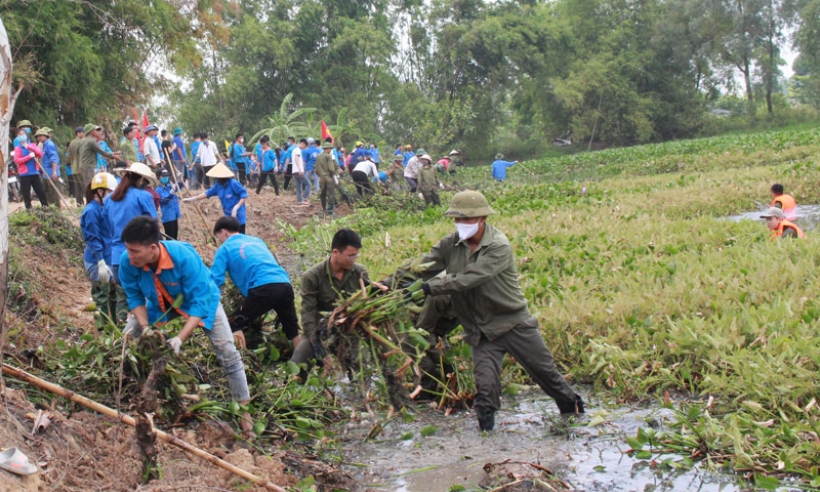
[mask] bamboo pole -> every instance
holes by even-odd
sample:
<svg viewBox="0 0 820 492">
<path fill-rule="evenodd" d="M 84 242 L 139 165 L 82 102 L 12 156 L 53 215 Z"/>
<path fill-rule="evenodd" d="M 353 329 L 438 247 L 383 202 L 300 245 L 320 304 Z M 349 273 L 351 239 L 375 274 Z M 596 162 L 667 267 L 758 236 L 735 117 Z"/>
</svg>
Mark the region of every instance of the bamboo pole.
<svg viewBox="0 0 820 492">
<path fill-rule="evenodd" d="M 208 224 L 196 201 L 190 203 L 192 203 L 197 211 L 203 223 L 204 228 L 206 230 L 216 246 L 219 246 L 214 235 L 211 228 L 209 228 Z M 183 187 L 181 186 L 173 164 L 173 161 L 169 153 L 167 148 L 163 149 L 167 159 L 168 159 L 168 165 L 170 168 L 178 187 L 181 191 Z M 191 197 L 191 193 L 187 186 L 183 186 L 189 199 Z"/>
<path fill-rule="evenodd" d="M 134 418 L 103 405 L 53 383 L 44 380 L 22 370 L 3 363 L 2 368 L 3 373 L 42 389 L 63 397 L 131 426 L 135 427 L 136 423 Z M 163 441 L 174 445 L 251 482 L 264 487 L 268 490 L 275 492 L 287 492 L 285 489 L 233 465 L 176 437 L 157 429 L 157 436 Z"/>
</svg>

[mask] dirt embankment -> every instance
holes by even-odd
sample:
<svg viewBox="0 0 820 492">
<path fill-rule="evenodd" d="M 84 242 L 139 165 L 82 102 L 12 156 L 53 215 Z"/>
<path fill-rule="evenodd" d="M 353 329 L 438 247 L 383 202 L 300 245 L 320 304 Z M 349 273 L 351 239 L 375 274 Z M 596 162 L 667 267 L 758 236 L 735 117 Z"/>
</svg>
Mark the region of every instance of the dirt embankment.
<svg viewBox="0 0 820 492">
<path fill-rule="evenodd" d="M 223 470 L 166 444 L 158 443 L 162 478 L 141 486 L 142 461 L 131 428 L 70 405 L 58 397 L 42 399 L 52 403 L 38 408 L 25 395 L 31 389 L 7 378 L 6 383 L 14 387 L 0 388 L 0 448 L 18 446 L 41 471 L 32 477 L 20 478 L 0 469 L 0 492 L 118 490 L 140 490 L 144 491 L 218 489 L 262 490 Z M 16 225 L 19 234 L 11 233 L 13 269 L 18 277 L 11 279 L 10 306 L 6 311 L 4 362 L 23 368 L 37 368 L 39 347 L 44 350 L 57 340 L 77 339 L 86 334 L 97 335 L 92 313 L 87 309 L 91 303 L 90 286 L 82 265 L 82 244 L 60 244 L 60 240 L 77 243 L 76 234 L 67 239 L 59 235 L 59 225 L 36 219 Z M 344 490 L 356 487 L 333 468 L 322 463 L 293 453 L 270 450 L 266 453 L 236 438 L 233 429 L 223 422 L 205 421 L 169 431 L 181 439 L 282 487 L 290 486 L 306 475 L 325 476 L 328 487 L 336 479 L 336 487 Z M 248 204 L 248 233 L 265 239 L 280 257 L 289 255 L 279 225 L 279 220 L 299 228 L 321 210 L 316 201 L 309 207 L 297 207 L 292 192 L 276 197 L 271 190 L 264 190 L 259 197 L 252 192 Z M 208 262 L 217 246 L 206 242 L 213 224 L 222 214 L 218 199 L 199 202 L 202 218 L 192 204 L 182 204 L 184 215 L 180 222 L 180 239 L 193 243 Z M 48 425 L 32 431 L 39 410 L 48 413 Z M 67 389 L 83 394 L 82 386 Z"/>
</svg>

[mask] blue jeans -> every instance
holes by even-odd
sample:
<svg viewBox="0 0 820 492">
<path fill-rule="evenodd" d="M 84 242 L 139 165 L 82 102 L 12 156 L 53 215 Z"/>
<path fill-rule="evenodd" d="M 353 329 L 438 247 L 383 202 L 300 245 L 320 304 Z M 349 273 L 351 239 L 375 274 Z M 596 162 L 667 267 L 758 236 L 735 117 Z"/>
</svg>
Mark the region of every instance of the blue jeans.
<svg viewBox="0 0 820 492">
<path fill-rule="evenodd" d="M 297 204 L 300 204 L 308 199 L 310 195 L 310 184 L 305 176 L 300 176 L 295 174 L 294 177 L 296 184 L 296 188 Z"/>
<path fill-rule="evenodd" d="M 310 170 L 305 172 L 305 176 L 310 186 L 311 182 L 315 191 L 318 192 L 320 188 L 320 181 L 318 176 L 315 170 Z"/>
<path fill-rule="evenodd" d="M 219 361 L 226 375 L 230 391 L 234 400 L 243 403 L 248 402 L 250 398 L 245 369 L 240 355 L 235 345 L 232 332 L 226 314 L 220 302 L 218 306 L 212 328 L 203 330 L 208 337 Z M 127 333 L 134 338 L 139 338 L 143 331 L 135 316 L 131 316 L 123 333 Z"/>
</svg>

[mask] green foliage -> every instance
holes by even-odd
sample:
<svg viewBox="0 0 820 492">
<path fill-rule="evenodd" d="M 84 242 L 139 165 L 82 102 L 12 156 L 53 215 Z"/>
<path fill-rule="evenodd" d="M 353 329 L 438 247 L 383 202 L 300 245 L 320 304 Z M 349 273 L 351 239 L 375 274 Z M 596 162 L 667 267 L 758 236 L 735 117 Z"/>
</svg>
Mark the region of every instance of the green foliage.
<svg viewBox="0 0 820 492">
<path fill-rule="evenodd" d="M 506 233 L 515 248 L 523 290 L 560 367 L 576 381 L 592 384 L 598 394 L 621 400 L 679 390 L 697 399 L 675 411 L 674 428 L 663 432 L 644 429 L 628 441 L 638 459 L 656 460 L 664 466 L 688 468 L 698 459 L 771 473 L 799 473 L 808 485 L 816 486 L 818 413 L 813 375 L 818 370 L 816 322 L 820 309 L 813 300 L 820 258 L 813 235 L 805 241 L 772 241 L 762 223 L 721 220 L 724 216 L 757 208 L 756 201 L 767 201 L 769 185 L 782 181 L 800 203 L 812 202 L 820 175 L 820 134 L 814 127 L 741 134 L 604 151 L 521 163 L 509 169 L 506 183 L 491 183 L 487 167 L 458 170 L 459 185 L 483 191 L 500 215 L 488 218 Z M 354 217 L 344 222 L 364 235 L 363 259 L 373 279 L 391 273 L 400 265 L 430 249 L 437 240 L 452 230 L 452 223 L 438 212 L 408 210 L 396 220 L 388 207 L 359 222 Z M 775 486 L 773 480 L 761 476 L 756 480 L 761 487 Z M 298 233 L 300 238 L 323 226 L 312 224 Z"/>
</svg>

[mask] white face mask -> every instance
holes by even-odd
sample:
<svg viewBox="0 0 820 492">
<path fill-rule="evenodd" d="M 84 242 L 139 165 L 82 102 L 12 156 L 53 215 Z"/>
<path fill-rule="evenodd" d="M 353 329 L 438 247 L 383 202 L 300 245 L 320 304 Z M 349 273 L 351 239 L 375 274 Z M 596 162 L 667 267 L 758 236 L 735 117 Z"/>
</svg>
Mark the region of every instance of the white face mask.
<svg viewBox="0 0 820 492">
<path fill-rule="evenodd" d="M 464 223 L 455 223 L 456 227 L 460 240 L 466 240 L 472 237 L 477 233 L 479 229 L 480 221 L 472 224 Z"/>
</svg>

